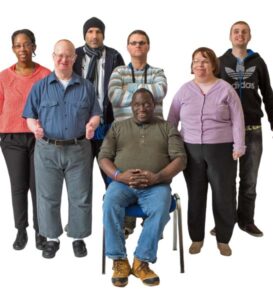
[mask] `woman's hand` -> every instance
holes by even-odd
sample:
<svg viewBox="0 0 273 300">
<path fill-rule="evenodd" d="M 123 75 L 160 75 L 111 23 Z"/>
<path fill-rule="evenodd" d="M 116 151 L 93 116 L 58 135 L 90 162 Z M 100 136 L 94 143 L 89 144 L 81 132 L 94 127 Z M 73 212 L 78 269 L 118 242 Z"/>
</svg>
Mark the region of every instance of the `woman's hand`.
<svg viewBox="0 0 273 300">
<path fill-rule="evenodd" d="M 237 160 L 238 159 L 242 156 L 245 155 L 241 152 L 237 151 L 233 151 L 232 158 L 233 156 L 233 160 Z"/>
</svg>

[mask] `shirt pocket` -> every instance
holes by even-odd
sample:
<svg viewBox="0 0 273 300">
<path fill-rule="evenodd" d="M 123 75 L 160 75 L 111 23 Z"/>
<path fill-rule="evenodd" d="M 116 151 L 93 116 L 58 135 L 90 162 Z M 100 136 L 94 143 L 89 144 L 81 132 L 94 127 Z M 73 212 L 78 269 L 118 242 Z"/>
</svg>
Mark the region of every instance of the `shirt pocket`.
<svg viewBox="0 0 273 300">
<path fill-rule="evenodd" d="M 76 102 L 72 103 L 71 107 L 70 107 L 72 115 L 75 120 L 75 122 L 77 122 L 82 125 L 84 124 L 84 125 L 89 121 L 90 115 L 90 106 L 88 102 L 86 101 L 79 101 L 81 102 Z"/>
<path fill-rule="evenodd" d="M 226 121 L 230 120 L 230 113 L 229 106 L 224 104 L 220 104 L 222 105 L 218 105 L 216 111 L 216 119 L 220 121 Z"/>
<path fill-rule="evenodd" d="M 56 118 L 57 116 L 57 110 L 59 105 L 57 101 L 46 101 L 41 104 L 41 116 L 40 121 L 41 119 L 42 124 L 45 124 L 52 121 L 52 119 Z"/>
</svg>

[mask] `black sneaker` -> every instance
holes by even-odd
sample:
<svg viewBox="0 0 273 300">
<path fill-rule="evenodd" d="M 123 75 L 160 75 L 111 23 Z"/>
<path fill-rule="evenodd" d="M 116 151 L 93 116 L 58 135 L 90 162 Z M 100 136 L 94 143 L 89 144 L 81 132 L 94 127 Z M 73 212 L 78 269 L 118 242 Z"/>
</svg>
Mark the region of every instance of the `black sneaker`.
<svg viewBox="0 0 273 300">
<path fill-rule="evenodd" d="M 250 224 L 242 225 L 238 224 L 239 228 L 244 231 L 253 236 L 257 237 L 261 237 L 263 236 L 263 232 L 257 228 L 257 226 L 253 223 L 254 224 Z"/>
<path fill-rule="evenodd" d="M 85 243 L 83 240 L 77 240 L 72 243 L 73 247 L 74 255 L 77 257 L 83 257 L 87 255 L 87 251 Z"/>
</svg>

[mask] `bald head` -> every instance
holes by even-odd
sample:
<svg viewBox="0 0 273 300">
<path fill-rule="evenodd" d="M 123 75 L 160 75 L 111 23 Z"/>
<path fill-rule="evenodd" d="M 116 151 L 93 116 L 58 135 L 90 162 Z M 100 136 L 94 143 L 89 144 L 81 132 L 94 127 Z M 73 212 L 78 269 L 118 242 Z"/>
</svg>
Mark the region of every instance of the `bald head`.
<svg viewBox="0 0 273 300">
<path fill-rule="evenodd" d="M 75 47 L 73 43 L 70 40 L 64 39 L 57 41 L 54 47 L 54 53 L 56 53 L 60 51 L 63 51 L 64 49 L 71 52 L 73 54 L 75 54 Z"/>
<path fill-rule="evenodd" d="M 72 76 L 73 69 L 73 65 L 75 61 L 76 57 L 75 48 L 74 44 L 70 41 L 65 39 L 62 39 L 57 42 L 54 47 L 53 57 L 56 75 L 60 78 L 67 78 Z"/>
</svg>

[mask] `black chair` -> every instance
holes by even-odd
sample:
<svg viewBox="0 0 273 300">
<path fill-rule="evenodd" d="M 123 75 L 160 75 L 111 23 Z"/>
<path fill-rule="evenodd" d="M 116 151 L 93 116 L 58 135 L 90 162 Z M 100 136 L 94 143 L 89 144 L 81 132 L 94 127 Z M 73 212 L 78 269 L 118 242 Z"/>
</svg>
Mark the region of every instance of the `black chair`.
<svg viewBox="0 0 273 300">
<path fill-rule="evenodd" d="M 177 250 L 177 236 L 178 234 L 179 246 L 180 268 L 180 272 L 184 274 L 184 255 L 183 244 L 182 221 L 182 216 L 180 198 L 178 194 L 173 194 L 172 196 L 172 200 L 170 210 L 170 212 L 173 212 L 173 250 Z M 138 204 L 134 204 L 129 206 L 126 208 L 126 216 L 134 217 L 139 218 L 144 218 L 144 220 L 147 216 L 144 213 L 141 208 Z M 105 274 L 106 263 L 105 250 L 105 234 L 103 229 L 103 236 L 102 259 L 102 274 Z"/>
</svg>

